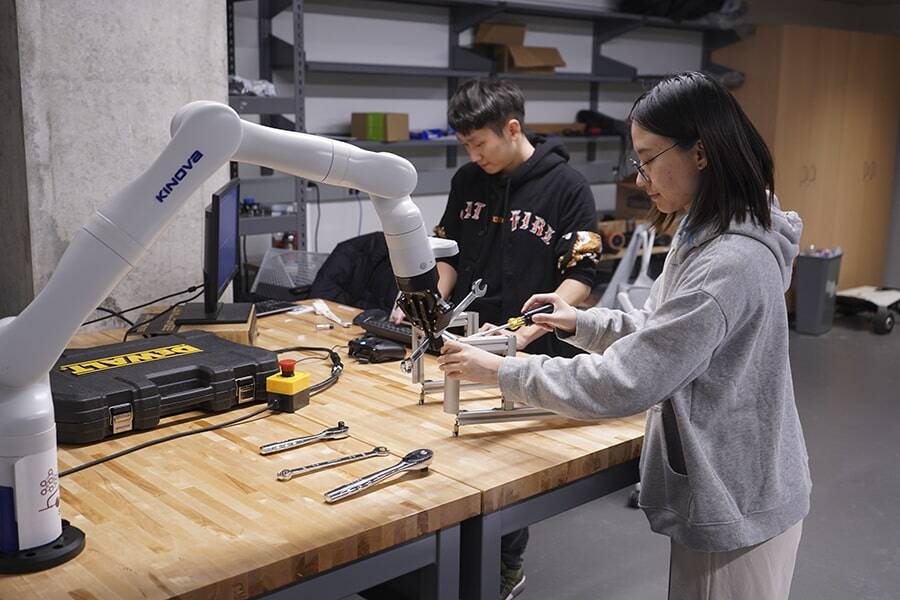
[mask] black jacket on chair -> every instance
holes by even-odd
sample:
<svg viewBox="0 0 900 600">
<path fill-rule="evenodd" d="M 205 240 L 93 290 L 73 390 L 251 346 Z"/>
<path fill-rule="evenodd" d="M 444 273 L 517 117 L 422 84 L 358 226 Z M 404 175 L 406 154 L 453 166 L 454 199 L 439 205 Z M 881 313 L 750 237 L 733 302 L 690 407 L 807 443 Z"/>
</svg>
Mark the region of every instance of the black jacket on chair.
<svg viewBox="0 0 900 600">
<path fill-rule="evenodd" d="M 318 272 L 310 290 L 309 297 L 331 300 L 350 306 L 364 309 L 377 308 L 387 311 L 391 310 L 398 291 L 392 270 L 384 235 L 379 231 L 346 240 L 338 244 Z"/>
</svg>

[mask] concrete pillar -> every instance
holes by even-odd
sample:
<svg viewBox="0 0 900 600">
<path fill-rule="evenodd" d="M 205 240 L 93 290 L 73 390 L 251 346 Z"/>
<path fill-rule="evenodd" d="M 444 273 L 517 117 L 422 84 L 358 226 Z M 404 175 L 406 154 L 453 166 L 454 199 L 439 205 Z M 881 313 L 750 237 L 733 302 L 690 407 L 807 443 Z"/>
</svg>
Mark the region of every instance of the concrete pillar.
<svg viewBox="0 0 900 600">
<path fill-rule="evenodd" d="M 190 101 L 204 99 L 227 102 L 226 10 L 224 0 L 168 1 L 145 2 L 141 0 L 57 2 L 46 0 L 0 0 L 0 151 L 0 209 L 0 317 L 17 313 L 43 288 L 71 238 L 102 203 L 149 167 L 169 140 L 169 121 L 178 108 Z M 228 179 L 225 167 L 184 206 L 182 214 L 146 253 L 138 265 L 116 288 L 102 305 L 115 311 L 202 282 L 202 212 L 212 193 Z"/>
</svg>

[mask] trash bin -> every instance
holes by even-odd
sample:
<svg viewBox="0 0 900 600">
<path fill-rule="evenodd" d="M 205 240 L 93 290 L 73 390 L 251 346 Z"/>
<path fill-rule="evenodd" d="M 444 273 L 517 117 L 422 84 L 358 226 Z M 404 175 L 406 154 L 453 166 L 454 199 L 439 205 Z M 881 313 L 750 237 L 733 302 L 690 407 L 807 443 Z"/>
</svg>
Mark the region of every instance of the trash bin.
<svg viewBox="0 0 900 600">
<path fill-rule="evenodd" d="M 833 322 L 838 279 L 842 252 L 838 248 L 836 251 L 822 250 L 798 256 L 795 271 L 795 329 L 798 333 L 816 335 L 821 335 L 830 330 Z"/>
</svg>

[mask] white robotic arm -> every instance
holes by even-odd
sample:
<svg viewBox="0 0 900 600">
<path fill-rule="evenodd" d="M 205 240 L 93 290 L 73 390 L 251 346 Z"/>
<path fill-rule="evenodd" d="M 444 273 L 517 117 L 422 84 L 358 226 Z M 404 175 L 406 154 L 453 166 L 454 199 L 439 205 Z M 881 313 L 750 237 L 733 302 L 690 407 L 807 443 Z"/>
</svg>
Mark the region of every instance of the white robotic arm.
<svg viewBox="0 0 900 600">
<path fill-rule="evenodd" d="M 171 121 L 172 140 L 151 167 L 98 210 L 72 241 L 44 289 L 20 315 L 0 320 L 0 554 L 15 555 L 54 544 L 61 537 L 55 427 L 48 373 L 80 325 L 136 263 L 194 191 L 229 160 L 265 166 L 314 181 L 355 188 L 369 193 L 384 229 L 392 265 L 401 293 L 400 305 L 437 346 L 451 308 L 438 296 L 435 257 L 455 254 L 456 243 L 428 237 L 421 214 L 409 197 L 418 179 L 411 163 L 392 154 L 367 152 L 349 144 L 312 135 L 273 129 L 243 121 L 229 106 L 212 102 L 194 102 L 183 107 Z"/>
</svg>

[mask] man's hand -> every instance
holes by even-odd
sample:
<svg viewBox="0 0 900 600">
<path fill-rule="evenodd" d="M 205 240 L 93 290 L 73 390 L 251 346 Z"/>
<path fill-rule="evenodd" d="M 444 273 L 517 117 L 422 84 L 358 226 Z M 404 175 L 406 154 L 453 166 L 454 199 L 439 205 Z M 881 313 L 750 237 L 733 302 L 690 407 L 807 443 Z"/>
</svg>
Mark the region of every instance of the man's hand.
<svg viewBox="0 0 900 600">
<path fill-rule="evenodd" d="M 438 359 L 439 368 L 445 373 L 446 377 L 453 379 L 460 379 L 480 383 L 497 385 L 499 381 L 499 369 L 503 358 L 499 356 L 463 343 L 445 340 L 441 349 L 441 355 Z"/>
<path fill-rule="evenodd" d="M 559 294 L 537 294 L 530 297 L 521 308 L 523 313 L 530 309 L 549 303 L 554 306 L 554 311 L 549 314 L 538 314 L 531 318 L 533 323 L 546 331 L 558 330 L 569 333 L 574 333 L 576 328 L 576 319 L 577 311 L 558 295 Z"/>
<path fill-rule="evenodd" d="M 516 350 L 522 350 L 533 341 L 547 332 L 542 329 L 534 327 L 526 327 L 513 332 L 507 329 L 495 331 L 490 334 L 492 336 L 514 336 L 516 339 Z M 495 327 L 493 323 L 485 323 L 479 328 L 479 332 L 483 332 Z"/>
<path fill-rule="evenodd" d="M 406 317 L 402 310 L 397 306 L 395 305 L 391 313 L 389 318 L 390 322 L 395 324 L 399 324 L 405 321 Z"/>
</svg>

